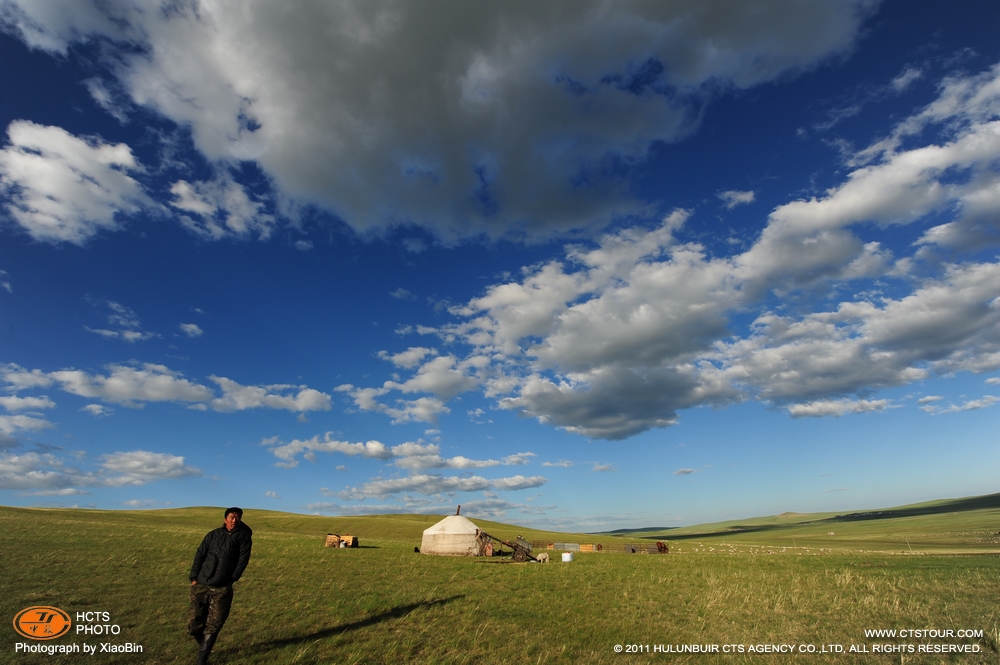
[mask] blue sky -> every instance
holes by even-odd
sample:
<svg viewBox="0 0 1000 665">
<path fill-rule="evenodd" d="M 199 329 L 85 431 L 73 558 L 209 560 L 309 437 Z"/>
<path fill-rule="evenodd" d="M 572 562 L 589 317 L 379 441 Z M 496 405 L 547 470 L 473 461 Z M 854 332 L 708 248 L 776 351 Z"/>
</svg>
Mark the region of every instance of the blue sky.
<svg viewBox="0 0 1000 665">
<path fill-rule="evenodd" d="M 410 2 L 78 2 L 7 0 L 0 4 L 0 398 L 0 503 L 115 508 L 227 505 L 335 515 L 395 512 L 462 513 L 545 528 L 591 530 L 694 523 L 789 511 L 851 510 L 996 491 L 1000 393 L 1000 5 L 978 2 L 751 2 L 441 4 L 416 11 Z"/>
</svg>

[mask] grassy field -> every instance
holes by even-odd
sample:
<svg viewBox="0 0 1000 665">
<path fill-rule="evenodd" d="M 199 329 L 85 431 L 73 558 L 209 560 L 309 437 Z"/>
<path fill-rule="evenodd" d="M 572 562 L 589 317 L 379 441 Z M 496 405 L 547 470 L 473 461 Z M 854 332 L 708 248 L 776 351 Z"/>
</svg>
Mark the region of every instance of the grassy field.
<svg viewBox="0 0 1000 665">
<path fill-rule="evenodd" d="M 955 502 L 940 502 L 850 515 L 790 515 L 627 536 L 553 534 L 476 519 L 480 527 L 499 537 L 605 544 L 602 553 L 577 553 L 573 563 L 527 564 L 415 554 L 422 530 L 440 518 L 431 516 L 318 517 L 248 510 L 244 518 L 255 530 L 253 560 L 236 589 L 235 607 L 213 654 L 213 663 L 583 663 L 684 662 L 1000 663 L 1000 495 Z M 0 508 L 2 611 L 8 622 L 24 607 L 49 604 L 71 612 L 106 612 L 122 632 L 109 636 L 71 634 L 48 644 L 141 643 L 142 654 L 51 655 L 15 653 L 19 638 L 9 623 L 0 644 L 0 662 L 51 663 L 193 663 L 196 645 L 185 633 L 190 560 L 204 533 L 222 523 L 219 507 L 152 511 L 109 511 Z M 865 637 L 871 629 L 976 631 L 972 637 L 912 634 L 905 637 Z M 668 540 L 670 555 L 623 554 L 622 544 Z M 345 551 L 321 546 L 328 531 L 358 535 L 362 547 Z M 658 652 L 682 645 L 717 645 L 719 654 Z M 756 653 L 757 645 L 793 645 L 796 655 Z M 978 653 L 923 653 L 921 648 L 976 648 Z M 873 654 L 873 647 L 910 648 L 915 653 Z M 615 645 L 636 645 L 643 653 L 615 653 Z M 722 654 L 725 645 L 740 645 L 744 653 Z M 818 653 L 800 655 L 804 644 Z"/>
</svg>

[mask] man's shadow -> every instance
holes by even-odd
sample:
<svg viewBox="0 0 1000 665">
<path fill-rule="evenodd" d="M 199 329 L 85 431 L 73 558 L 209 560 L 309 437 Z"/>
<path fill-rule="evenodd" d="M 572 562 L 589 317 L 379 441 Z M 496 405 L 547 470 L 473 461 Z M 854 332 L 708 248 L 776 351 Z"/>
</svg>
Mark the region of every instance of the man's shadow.
<svg viewBox="0 0 1000 665">
<path fill-rule="evenodd" d="M 401 618 L 420 608 L 427 608 L 448 603 L 466 597 L 462 594 L 440 599 L 409 604 L 393 608 L 385 612 L 360 620 L 328 628 L 305 635 L 278 639 L 262 643 L 254 646 L 254 650 L 269 650 L 307 642 L 311 642 L 377 624 L 388 620 Z"/>
</svg>

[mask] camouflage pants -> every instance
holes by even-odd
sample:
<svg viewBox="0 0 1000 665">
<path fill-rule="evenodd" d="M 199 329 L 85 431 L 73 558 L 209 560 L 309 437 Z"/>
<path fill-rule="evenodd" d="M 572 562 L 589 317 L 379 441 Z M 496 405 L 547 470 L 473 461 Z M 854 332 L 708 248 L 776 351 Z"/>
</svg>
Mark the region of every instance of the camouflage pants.
<svg viewBox="0 0 1000 665">
<path fill-rule="evenodd" d="M 233 591 L 232 586 L 216 587 L 200 584 L 190 586 L 190 611 L 188 625 L 188 633 L 196 637 L 206 633 L 218 633 L 222 628 L 230 612 L 233 598 Z"/>
</svg>

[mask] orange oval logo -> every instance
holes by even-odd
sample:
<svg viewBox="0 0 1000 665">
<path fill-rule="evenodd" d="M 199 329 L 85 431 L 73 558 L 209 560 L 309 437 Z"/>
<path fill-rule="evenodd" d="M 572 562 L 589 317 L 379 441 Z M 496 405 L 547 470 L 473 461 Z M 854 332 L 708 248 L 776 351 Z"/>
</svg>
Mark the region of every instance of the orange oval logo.
<svg viewBox="0 0 1000 665">
<path fill-rule="evenodd" d="M 15 630 L 24 637 L 36 640 L 47 640 L 57 638 L 65 634 L 70 630 L 71 624 L 70 616 L 59 608 L 48 606 L 35 606 L 24 609 L 15 616 L 13 623 Z"/>
</svg>

